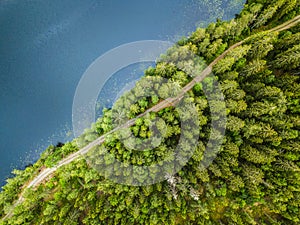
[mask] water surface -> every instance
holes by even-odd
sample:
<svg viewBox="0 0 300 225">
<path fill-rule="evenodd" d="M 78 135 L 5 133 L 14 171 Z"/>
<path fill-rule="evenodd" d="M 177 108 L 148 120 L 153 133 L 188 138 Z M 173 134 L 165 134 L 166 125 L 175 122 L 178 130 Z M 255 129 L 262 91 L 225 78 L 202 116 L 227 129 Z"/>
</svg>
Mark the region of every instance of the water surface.
<svg viewBox="0 0 300 225">
<path fill-rule="evenodd" d="M 34 162 L 48 145 L 72 139 L 71 126 L 73 97 L 78 81 L 89 65 L 99 56 L 112 48 L 122 44 L 134 41 L 154 39 L 174 41 L 194 30 L 198 24 L 202 26 L 219 17 L 230 19 L 241 10 L 243 1 L 237 0 L 227 1 L 215 0 L 211 1 L 203 0 L 134 0 L 128 1 L 116 0 L 3 0 L 0 3 L 0 145 L 0 184 L 3 184 L 13 168 L 22 168 L 27 164 Z M 134 74 L 138 77 L 142 74 Z"/>
</svg>

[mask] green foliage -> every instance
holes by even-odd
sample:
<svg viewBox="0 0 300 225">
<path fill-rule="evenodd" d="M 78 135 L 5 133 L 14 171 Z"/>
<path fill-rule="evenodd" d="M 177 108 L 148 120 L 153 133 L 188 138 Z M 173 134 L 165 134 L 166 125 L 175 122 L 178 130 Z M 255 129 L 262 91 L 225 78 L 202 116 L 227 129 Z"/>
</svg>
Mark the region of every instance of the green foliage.
<svg viewBox="0 0 300 225">
<path fill-rule="evenodd" d="M 187 71 L 182 71 L 179 66 L 187 66 L 186 59 L 191 51 L 209 63 L 238 41 L 249 37 L 245 43 L 231 51 L 213 67 L 225 99 L 227 119 L 226 124 L 216 124 L 221 127 L 226 126 L 225 137 L 219 152 L 212 164 L 208 168 L 203 162 L 209 137 L 216 141 L 219 135 L 217 130 L 211 135 L 210 125 L 212 121 L 211 112 L 220 112 L 223 103 L 219 100 L 208 101 L 204 93 L 203 86 L 210 93 L 214 80 L 208 76 L 202 83 L 196 83 L 184 101 L 194 105 L 199 117 L 200 132 L 194 154 L 185 166 L 175 175 L 166 174 L 166 181 L 151 185 L 140 187 L 116 184 L 100 175 L 84 160 L 77 160 L 58 169 L 55 173 L 35 189 L 27 189 L 22 195 L 25 199 L 13 209 L 13 215 L 0 224 L 249 224 L 299 224 L 300 197 L 299 193 L 300 181 L 300 106 L 300 67 L 299 26 L 284 32 L 261 32 L 300 14 L 299 1 L 293 0 L 268 1 L 264 0 L 248 0 L 242 12 L 233 20 L 226 22 L 217 21 L 204 28 L 199 28 L 187 38 L 181 40 L 178 47 L 171 48 L 154 69 L 150 68 L 145 71 L 145 79 L 152 78 L 158 82 L 138 83 L 131 93 L 123 97 L 116 104 L 121 110 L 114 112 L 108 109 L 104 110 L 103 116 L 79 137 L 61 147 L 49 146 L 34 165 L 27 168 L 23 171 L 14 171 L 14 177 L 9 179 L 0 194 L 0 211 L 2 217 L 7 214 L 27 183 L 43 169 L 54 166 L 62 159 L 113 129 L 113 122 L 122 121 L 123 117 L 133 118 L 168 97 L 175 97 L 183 86 L 191 80 Z M 113 134 L 106 137 L 103 145 L 93 148 L 91 156 L 108 151 L 112 156 L 92 157 L 93 163 L 100 166 L 104 162 L 110 166 L 116 160 L 129 164 L 147 166 L 165 160 L 170 161 L 179 156 L 173 154 L 175 147 L 179 144 L 185 154 L 189 149 L 188 141 L 177 144 L 182 133 L 189 139 L 195 138 L 196 130 L 181 130 L 181 122 L 188 121 L 192 116 L 187 109 L 181 119 L 175 107 L 171 106 L 157 112 L 152 112 L 141 118 L 124 133 L 125 141 Z M 113 167 L 108 173 L 115 172 L 132 180 L 137 179 L 128 168 Z M 141 147 L 148 138 L 155 147 L 150 150 L 136 151 L 128 147 L 136 144 Z M 151 122 L 157 118 L 157 130 L 165 134 L 161 143 L 151 128 Z M 149 85 L 154 90 L 148 98 L 143 97 L 143 85 Z M 191 72 L 195 64 L 198 72 L 203 69 L 203 63 L 191 60 Z M 162 78 L 168 79 L 175 83 L 161 83 Z M 148 174 L 141 174 L 140 179 L 145 179 Z M 140 99 L 135 102 L 129 102 L 136 97 Z M 122 109 L 128 109 L 124 115 Z"/>
</svg>

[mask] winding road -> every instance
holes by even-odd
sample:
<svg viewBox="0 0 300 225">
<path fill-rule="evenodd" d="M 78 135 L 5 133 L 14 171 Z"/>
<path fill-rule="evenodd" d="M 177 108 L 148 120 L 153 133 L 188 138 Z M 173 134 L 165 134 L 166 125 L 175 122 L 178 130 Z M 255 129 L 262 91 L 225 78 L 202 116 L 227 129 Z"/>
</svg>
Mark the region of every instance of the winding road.
<svg viewBox="0 0 300 225">
<path fill-rule="evenodd" d="M 138 116 L 135 118 L 130 120 L 123 125 L 119 126 L 95 140 L 76 152 L 63 159 L 54 167 L 43 170 L 25 187 L 20 195 L 18 200 L 11 206 L 10 212 L 5 215 L 1 220 L 5 220 L 13 215 L 13 211 L 16 206 L 24 201 L 24 197 L 23 196 L 26 189 L 37 187 L 40 184 L 48 177 L 52 174 L 59 168 L 72 162 L 88 152 L 92 148 L 103 143 L 105 140 L 106 136 L 122 128 L 130 127 L 136 123 L 136 119 L 144 116 L 150 112 L 157 112 L 167 107 L 173 106 L 177 104 L 187 91 L 191 90 L 195 84 L 200 82 L 204 80 L 212 71 L 213 66 L 217 64 L 217 62 L 224 58 L 230 51 L 241 45 L 251 39 L 257 35 L 262 34 L 261 33 L 254 34 L 243 40 L 233 45 L 225 51 L 219 56 L 211 63 L 205 69 L 182 89 L 178 96 L 174 98 L 167 98 Z M 279 32 L 290 28 L 296 25 L 300 22 L 300 15 L 276 27 L 266 31 L 261 32 Z"/>
</svg>

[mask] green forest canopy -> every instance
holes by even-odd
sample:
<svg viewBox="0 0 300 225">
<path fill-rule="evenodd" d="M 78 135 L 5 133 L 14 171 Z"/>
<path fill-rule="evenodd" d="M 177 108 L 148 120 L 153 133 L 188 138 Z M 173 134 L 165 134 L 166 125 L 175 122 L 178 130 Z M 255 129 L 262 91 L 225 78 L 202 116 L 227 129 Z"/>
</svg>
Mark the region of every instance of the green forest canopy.
<svg viewBox="0 0 300 225">
<path fill-rule="evenodd" d="M 208 64 L 234 44 L 249 37 L 245 43 L 232 51 L 212 68 L 225 98 L 227 119 L 225 136 L 221 150 L 208 168 L 201 163 L 210 133 L 211 111 L 219 111 L 218 102 L 209 105 L 202 89 L 203 85 L 209 86 L 212 81 L 208 78 L 201 84 L 196 84 L 189 94 L 188 101 L 192 102 L 196 108 L 199 116 L 200 132 L 198 144 L 193 156 L 177 174 L 166 177 L 166 181 L 142 187 L 117 184 L 101 176 L 82 159 L 73 162 L 59 169 L 45 182 L 36 188 L 25 190 L 24 200 L 14 208 L 12 206 L 25 186 L 43 169 L 52 167 L 63 158 L 79 149 L 78 145 L 83 146 L 99 137 L 112 129 L 112 110 L 105 110 L 104 114 L 91 128 L 75 140 L 62 146 L 49 146 L 37 162 L 23 171 L 14 170 L 15 177 L 8 180 L 0 195 L 0 216 L 3 217 L 13 209 L 12 216 L 0 222 L 2 224 L 206 224 L 300 224 L 300 136 L 300 24 L 282 32 L 264 32 L 300 14 L 300 2 L 296 0 L 249 0 L 240 14 L 231 21 L 219 21 L 210 24 L 205 28 L 199 28 L 189 36 L 179 41 L 179 45 L 190 50 Z M 179 115 L 172 106 L 151 114 L 151 118 L 161 118 L 167 123 L 167 136 L 161 144 L 151 151 L 136 151 L 125 148 L 121 141 L 112 136 L 105 141 L 104 146 L 119 160 L 136 165 L 146 165 L 168 157 L 177 157 L 171 154 L 181 132 Z M 171 79 L 183 88 L 192 78 L 172 64 L 162 62 L 145 71 L 145 76 Z M 159 102 L 159 97 L 154 95 L 149 98 L 142 99 L 131 106 L 129 116 L 133 118 Z M 131 129 L 134 135 L 142 139 L 150 137 L 149 125 L 146 118 L 141 118 Z M 215 134 L 216 141 L 220 137 Z M 164 91 L 157 87 L 157 91 Z M 97 147 L 96 152 L 102 149 Z"/>
</svg>

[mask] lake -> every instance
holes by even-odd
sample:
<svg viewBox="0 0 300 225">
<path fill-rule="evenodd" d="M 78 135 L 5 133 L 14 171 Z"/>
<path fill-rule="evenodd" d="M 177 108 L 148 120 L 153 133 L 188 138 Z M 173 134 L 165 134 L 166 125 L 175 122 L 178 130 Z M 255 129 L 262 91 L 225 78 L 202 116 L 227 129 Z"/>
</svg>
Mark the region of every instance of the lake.
<svg viewBox="0 0 300 225">
<path fill-rule="evenodd" d="M 38 159 L 41 152 L 49 145 L 73 139 L 72 128 L 72 105 L 75 89 L 83 73 L 92 62 L 106 51 L 125 43 L 142 40 L 165 40 L 173 42 L 195 30 L 197 26 L 205 26 L 218 17 L 229 20 L 242 9 L 244 1 L 240 0 L 150 0 L 133 0 L 129 1 L 119 0 L 47 0 L 1 0 L 0 5 L 0 137 L 0 185 L 4 184 L 6 178 L 10 176 L 10 171 L 15 168 L 21 169 Z M 126 71 L 137 79 L 142 73 L 131 73 Z M 114 99 L 108 90 L 104 97 Z"/>
</svg>

